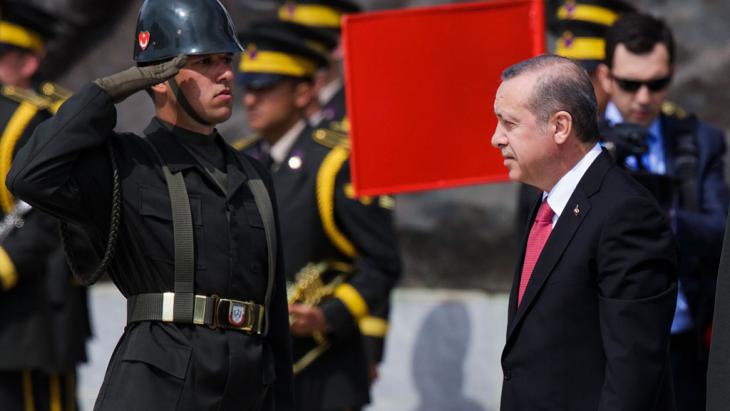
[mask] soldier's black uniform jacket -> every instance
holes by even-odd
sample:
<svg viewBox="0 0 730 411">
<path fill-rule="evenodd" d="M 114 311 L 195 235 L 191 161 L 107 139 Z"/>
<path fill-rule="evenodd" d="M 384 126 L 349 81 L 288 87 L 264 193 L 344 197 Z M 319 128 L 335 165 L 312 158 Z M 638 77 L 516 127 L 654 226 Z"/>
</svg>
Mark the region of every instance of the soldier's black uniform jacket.
<svg viewBox="0 0 730 411">
<path fill-rule="evenodd" d="M 327 261 L 341 261 L 353 263 L 353 273 L 344 285 L 339 286 L 334 296 L 321 303 L 329 328 L 328 337 L 333 345 L 295 377 L 297 408 L 301 410 L 330 410 L 360 407 L 369 402 L 368 361 L 358 323 L 370 317 L 372 310 L 383 306 L 400 274 L 400 261 L 391 216 L 392 198 L 355 198 L 350 183 L 348 150 L 341 146 L 333 147 L 314 141 L 311 127 L 305 127 L 290 150 L 285 161 L 272 172 L 278 200 L 287 279 L 294 282 L 296 273 L 308 263 Z M 312 348 L 311 338 L 293 338 L 293 350 L 295 361 Z M 255 158 L 264 158 L 262 142 L 256 142 L 245 147 L 245 152 Z"/>
<path fill-rule="evenodd" d="M 160 162 L 151 144 L 152 140 L 173 173 L 182 171 L 190 202 L 195 250 L 194 293 L 263 304 L 267 285 L 267 250 L 264 227 L 242 164 L 247 160 L 224 143 L 219 135 L 196 137 L 209 138 L 217 144 L 225 161 L 227 184 L 225 191 L 182 144 L 178 136 L 156 119 L 147 127 L 145 140 L 136 135 L 115 133 L 116 109 L 110 97 L 94 84 L 89 84 L 65 103 L 55 117 L 41 125 L 17 156 L 7 180 L 10 190 L 36 207 L 81 226 L 98 249 L 104 248 L 109 228 L 112 188 L 111 164 L 105 146 L 112 141 L 119 170 L 122 196 L 121 223 L 116 253 L 109 270 L 111 278 L 125 297 L 142 293 L 160 293 L 174 290 L 174 249 L 171 205 Z M 211 329 L 204 326 L 146 321 L 132 323 L 127 326 L 112 356 L 95 409 L 112 410 L 153 409 L 158 410 L 245 409 L 285 410 L 293 408 L 290 345 L 283 265 L 278 263 L 269 315 L 270 326 L 266 338 L 229 329 Z M 266 172 L 261 168 L 260 173 L 272 193 Z"/>
</svg>

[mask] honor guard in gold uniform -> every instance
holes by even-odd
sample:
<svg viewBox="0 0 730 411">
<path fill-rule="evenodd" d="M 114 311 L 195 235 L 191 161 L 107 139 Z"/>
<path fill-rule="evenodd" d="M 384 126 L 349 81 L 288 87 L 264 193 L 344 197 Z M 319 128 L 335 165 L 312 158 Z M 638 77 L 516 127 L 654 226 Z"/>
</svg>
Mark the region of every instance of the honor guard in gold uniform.
<svg viewBox="0 0 730 411">
<path fill-rule="evenodd" d="M 298 34 L 309 44 L 316 43 L 322 44 L 325 48 L 329 64 L 315 76 L 315 84 L 317 88 L 319 109 L 313 113 L 307 112 L 310 122 L 314 127 L 323 129 L 320 133 L 326 133 L 333 136 L 347 136 L 349 129 L 349 123 L 345 105 L 345 92 L 342 68 L 343 51 L 341 44 L 341 33 L 342 17 L 346 14 L 357 13 L 361 11 L 358 5 L 348 0 L 288 0 L 279 9 L 279 19 L 329 33 L 335 41 L 326 38 L 315 41 L 313 34 L 303 33 Z M 371 365 L 371 379 L 377 378 L 378 366 L 383 360 L 386 333 L 388 328 L 388 319 L 390 308 L 388 300 L 378 307 L 371 307 L 370 316 L 361 322 L 361 331 L 366 341 L 366 347 Z"/>
<path fill-rule="evenodd" d="M 285 282 L 273 187 L 267 171 L 225 143 L 215 126 L 231 117 L 234 58 L 242 49 L 227 11 L 218 0 L 146 0 L 140 8 L 132 54 L 137 65 L 87 84 L 64 103 L 55 116 L 40 125 L 16 157 L 6 183 L 11 192 L 28 203 L 82 229 L 102 257 L 102 266 L 127 301 L 127 324 L 111 358 L 95 407 L 99 410 L 234 410 L 277 411 L 293 409 L 292 369 Z M 154 115 L 142 136 L 115 131 L 117 117 L 116 104 L 144 89 L 154 103 Z M 99 269 L 78 279 L 86 285 L 95 282 L 103 271 Z"/>
<path fill-rule="evenodd" d="M 241 59 L 239 80 L 244 89 L 244 104 L 248 121 L 256 136 L 233 144 L 271 169 L 279 206 L 285 267 L 289 288 L 289 312 L 293 339 L 295 393 L 298 411 L 358 410 L 368 403 L 372 361 L 366 350 L 362 331 L 364 327 L 386 329 L 385 323 L 369 320 L 372 310 L 384 306 L 400 274 L 400 262 L 391 216 L 394 201 L 388 197 L 355 197 L 350 181 L 347 130 L 316 130 L 306 122 L 306 109 L 314 97 L 313 77 L 318 68 L 327 64 L 326 58 L 282 27 L 263 30 L 260 26 L 241 35 L 248 48 Z"/>
<path fill-rule="evenodd" d="M 361 9 L 357 4 L 348 0 L 288 0 L 279 8 L 278 15 L 281 20 L 296 23 L 330 32 L 338 40 L 334 44 L 328 45 L 326 55 L 328 63 L 315 79 L 317 88 L 318 100 L 321 106 L 321 124 L 326 127 L 332 122 L 341 122 L 346 116 L 345 91 L 342 68 L 343 52 L 340 40 L 342 17 L 348 13 L 358 13 Z"/>
<path fill-rule="evenodd" d="M 75 282 L 66 264 L 57 229 L 56 219 L 17 200 L 2 183 L 0 190 L 0 309 L 4 320 L 0 326 L 0 407 L 4 410 L 76 410 L 75 370 L 78 364 L 86 360 L 86 342 L 91 334 L 87 308 L 86 291 Z M 25 2 L 7 1 L 0 6 L 0 175 L 4 183 L 16 153 L 28 140 L 38 124 L 52 116 L 66 97 L 66 92 L 51 82 L 41 82 L 38 74 L 46 41 L 53 33 L 56 21 L 50 14 Z"/>
</svg>

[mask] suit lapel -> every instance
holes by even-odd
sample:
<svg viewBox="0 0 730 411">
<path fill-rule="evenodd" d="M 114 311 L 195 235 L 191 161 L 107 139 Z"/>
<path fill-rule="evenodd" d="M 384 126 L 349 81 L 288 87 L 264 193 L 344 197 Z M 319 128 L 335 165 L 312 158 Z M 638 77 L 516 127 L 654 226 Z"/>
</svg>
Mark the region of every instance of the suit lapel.
<svg viewBox="0 0 730 411">
<path fill-rule="evenodd" d="M 538 297 L 539 293 L 573 238 L 576 232 L 591 210 L 591 203 L 589 199 L 599 188 L 604 176 L 613 163 L 609 155 L 604 149 L 582 177 L 557 221 L 537 261 L 520 305 L 516 308 L 516 295 L 510 298 L 510 312 L 515 314 L 509 316 L 507 338 L 508 343 L 515 329 Z M 513 284 L 512 294 L 516 294 L 516 288 Z M 523 250 L 526 246 L 527 238 L 525 238 Z M 519 278 L 519 271 L 514 277 Z M 519 284 L 517 279 L 514 284 Z"/>
</svg>

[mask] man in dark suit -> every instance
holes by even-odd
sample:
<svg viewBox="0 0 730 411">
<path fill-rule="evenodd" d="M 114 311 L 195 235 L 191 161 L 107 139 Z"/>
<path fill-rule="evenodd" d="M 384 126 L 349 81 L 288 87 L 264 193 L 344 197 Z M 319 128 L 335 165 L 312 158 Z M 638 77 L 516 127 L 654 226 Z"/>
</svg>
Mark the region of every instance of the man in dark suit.
<svg viewBox="0 0 730 411">
<path fill-rule="evenodd" d="M 676 298 L 676 246 L 666 218 L 651 195 L 613 162 L 608 153 L 598 145 L 596 101 L 590 79 L 584 69 L 564 57 L 543 55 L 514 65 L 504 72 L 494 103 L 498 124 L 491 143 L 501 150 L 511 179 L 532 185 L 543 191 L 542 198 L 535 205 L 530 220 L 531 227 L 520 257 L 509 302 L 507 336 L 502 358 L 504 376 L 501 410 L 661 410 L 674 409 L 668 355 L 669 331 Z"/>
<path fill-rule="evenodd" d="M 608 31 L 606 37 L 606 62 L 598 68 L 603 87 L 611 96 L 611 101 L 607 107 L 605 117 L 610 124 L 635 123 L 646 129 L 646 153 L 640 156 L 628 156 L 622 166 L 631 170 L 669 177 L 674 180 L 670 198 L 663 200 L 668 210 L 679 247 L 679 276 L 677 305 L 672 326 L 670 347 L 675 391 L 678 409 L 690 411 L 705 408 L 705 377 L 707 368 L 709 328 L 711 324 L 715 283 L 725 218 L 727 213 L 729 196 L 724 176 L 725 138 L 724 133 L 666 102 L 668 87 L 674 71 L 674 41 L 669 27 L 662 21 L 648 15 L 632 13 L 623 15 Z"/>
<path fill-rule="evenodd" d="M 285 270 L 290 286 L 290 311 L 297 409 L 303 411 L 357 410 L 369 403 L 369 385 L 373 375 L 372 358 L 366 350 L 363 334 L 379 328 L 382 335 L 387 327 L 370 316 L 386 302 L 400 272 L 399 257 L 391 218 L 392 200 L 388 197 L 355 197 L 349 174 L 349 146 L 346 134 L 320 129 L 315 132 L 306 121 L 306 108 L 315 96 L 312 80 L 316 67 L 326 65 L 325 57 L 312 50 L 298 37 L 290 35 L 284 26 L 263 30 L 259 24 L 257 30 L 244 33 L 247 50 L 242 59 L 240 79 L 245 90 L 244 99 L 248 121 L 258 138 L 236 146 L 271 168 L 280 213 Z"/>
</svg>

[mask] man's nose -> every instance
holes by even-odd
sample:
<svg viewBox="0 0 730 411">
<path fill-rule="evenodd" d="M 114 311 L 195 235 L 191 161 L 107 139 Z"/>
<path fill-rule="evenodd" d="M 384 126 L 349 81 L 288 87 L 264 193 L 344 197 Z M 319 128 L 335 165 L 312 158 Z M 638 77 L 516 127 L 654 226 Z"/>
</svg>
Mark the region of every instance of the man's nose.
<svg viewBox="0 0 730 411">
<path fill-rule="evenodd" d="M 646 84 L 642 84 L 642 85 L 636 93 L 635 98 L 638 103 L 643 104 L 648 104 L 651 100 L 651 92 Z"/>
<path fill-rule="evenodd" d="M 494 132 L 492 136 L 491 141 L 492 146 L 496 148 L 500 148 L 507 145 L 507 140 L 505 135 L 501 132 L 499 127 L 497 127 Z"/>
<path fill-rule="evenodd" d="M 254 93 L 250 91 L 244 91 L 243 100 L 243 105 L 247 107 L 249 107 L 253 106 L 256 100 L 256 98 L 255 93 Z"/>
</svg>

